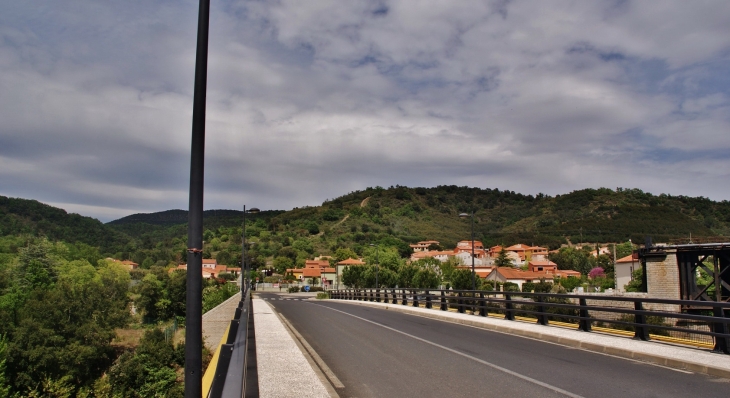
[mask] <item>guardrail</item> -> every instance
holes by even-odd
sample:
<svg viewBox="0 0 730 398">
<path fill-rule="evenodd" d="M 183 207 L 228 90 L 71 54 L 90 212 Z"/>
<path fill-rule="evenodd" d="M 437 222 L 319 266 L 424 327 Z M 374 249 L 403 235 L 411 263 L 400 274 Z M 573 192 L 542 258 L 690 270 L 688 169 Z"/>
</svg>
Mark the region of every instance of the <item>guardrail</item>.
<svg viewBox="0 0 730 398">
<path fill-rule="evenodd" d="M 240 398 L 246 396 L 247 386 L 247 363 L 251 354 L 250 349 L 250 338 L 250 321 L 252 317 L 252 306 L 250 289 L 246 289 L 230 323 L 225 343 L 218 348 L 215 371 L 210 389 L 205 396 L 209 398 Z"/>
<path fill-rule="evenodd" d="M 512 321 L 533 318 L 538 324 L 547 326 L 552 322 L 566 324 L 576 324 L 578 330 L 590 332 L 594 329 L 613 329 L 634 331 L 633 338 L 648 341 L 653 337 L 657 339 L 695 342 L 697 346 L 710 346 L 714 352 L 730 354 L 730 302 L 705 302 L 614 296 L 494 291 L 420 289 L 345 289 L 330 291 L 331 299 L 373 301 L 437 309 L 442 311 L 455 310 L 460 313 L 471 312 L 480 316 L 487 316 L 489 311 L 502 314 L 504 319 Z M 682 312 L 681 308 L 691 308 L 699 305 L 703 306 L 692 313 Z M 670 311 L 674 306 L 679 311 Z"/>
</svg>

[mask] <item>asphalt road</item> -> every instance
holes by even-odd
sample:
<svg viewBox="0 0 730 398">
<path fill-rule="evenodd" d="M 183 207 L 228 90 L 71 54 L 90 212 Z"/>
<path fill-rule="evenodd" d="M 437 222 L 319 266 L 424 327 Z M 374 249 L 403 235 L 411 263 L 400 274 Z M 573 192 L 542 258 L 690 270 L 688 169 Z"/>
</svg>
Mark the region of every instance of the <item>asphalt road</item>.
<svg viewBox="0 0 730 398">
<path fill-rule="evenodd" d="M 283 296 L 271 293 L 260 293 L 259 297 L 265 299 L 292 324 L 345 386 L 336 390 L 343 397 L 487 397 L 491 396 L 530 397 L 580 396 L 585 397 L 730 397 L 730 380 L 685 372 L 510 335 L 374 308 L 324 300 L 282 300 Z"/>
</svg>

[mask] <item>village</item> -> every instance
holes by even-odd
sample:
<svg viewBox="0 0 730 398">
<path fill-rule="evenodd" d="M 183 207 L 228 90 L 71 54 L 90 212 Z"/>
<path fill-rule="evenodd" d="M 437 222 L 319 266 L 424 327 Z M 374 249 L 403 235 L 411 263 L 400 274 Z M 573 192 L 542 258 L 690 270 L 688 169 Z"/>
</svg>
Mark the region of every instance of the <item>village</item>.
<svg viewBox="0 0 730 398">
<path fill-rule="evenodd" d="M 433 259 L 443 263 L 449 262 L 457 264 L 454 268 L 471 271 L 473 261 L 473 270 L 476 277 L 484 281 L 490 281 L 499 285 L 513 285 L 522 292 L 523 285 L 541 282 L 551 283 L 562 278 L 575 278 L 579 281 L 583 276 L 580 272 L 573 270 L 559 269 L 557 264 L 549 260 L 549 255 L 559 250 L 551 251 L 544 247 L 527 245 L 521 243 L 505 247 L 495 246 L 486 249 L 480 241 L 463 240 L 458 242 L 452 250 L 434 250 L 441 247 L 439 241 L 428 240 L 409 245 L 413 252 L 407 261 L 411 263 L 426 259 Z M 278 289 L 294 284 L 300 288 L 306 286 L 317 287 L 324 290 L 349 288 L 342 280 L 346 268 L 378 264 L 369 264 L 362 258 L 350 258 L 334 262 L 332 256 L 318 256 L 311 260 L 307 260 L 303 268 L 288 268 L 285 275 L 273 275 L 265 279 L 274 282 L 263 283 L 265 277 L 260 277 L 257 285 L 261 289 L 269 288 Z M 608 290 L 625 291 L 625 286 L 631 281 L 634 270 L 639 268 L 639 263 L 631 254 L 615 261 L 614 266 L 614 287 Z M 593 255 L 610 254 L 609 246 L 599 247 Z M 576 291 L 583 291 L 580 286 Z"/>
</svg>

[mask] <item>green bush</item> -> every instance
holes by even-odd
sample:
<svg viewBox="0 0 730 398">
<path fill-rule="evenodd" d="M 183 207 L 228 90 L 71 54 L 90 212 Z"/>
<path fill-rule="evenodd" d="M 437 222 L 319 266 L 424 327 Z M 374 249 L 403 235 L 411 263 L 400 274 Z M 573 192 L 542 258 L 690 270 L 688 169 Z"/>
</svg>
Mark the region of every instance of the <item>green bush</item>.
<svg viewBox="0 0 730 398">
<path fill-rule="evenodd" d="M 522 292 L 532 292 L 535 288 L 535 284 L 531 282 L 526 282 L 522 284 Z"/>
<path fill-rule="evenodd" d="M 300 291 L 300 288 L 297 286 L 290 286 L 287 291 L 289 292 L 287 293 L 295 293 Z"/>
<path fill-rule="evenodd" d="M 503 291 L 508 292 L 519 292 L 519 286 L 515 283 L 509 282 L 505 282 L 503 286 Z"/>
<path fill-rule="evenodd" d="M 317 299 L 329 299 L 330 297 L 329 293 L 327 292 L 318 292 L 316 296 Z"/>
</svg>

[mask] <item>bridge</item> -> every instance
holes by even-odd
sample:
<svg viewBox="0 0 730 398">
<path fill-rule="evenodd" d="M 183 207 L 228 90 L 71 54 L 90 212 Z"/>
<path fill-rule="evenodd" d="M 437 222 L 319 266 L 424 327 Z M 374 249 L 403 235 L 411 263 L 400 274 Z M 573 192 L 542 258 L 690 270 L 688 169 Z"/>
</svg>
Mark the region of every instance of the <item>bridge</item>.
<svg viewBox="0 0 730 398">
<path fill-rule="evenodd" d="M 237 301 L 233 316 L 247 313 L 241 309 L 248 304 L 254 327 L 245 329 L 255 335 L 255 378 L 249 364 L 247 373 L 242 371 L 243 361 L 218 356 L 208 369 L 208 383 L 204 383 L 204 396 L 334 397 L 480 396 L 491 395 L 592 397 L 597 396 L 725 396 L 730 386 L 730 356 L 727 349 L 730 336 L 727 331 L 729 303 L 715 303 L 723 316 L 706 313 L 669 312 L 668 308 L 683 307 L 682 300 L 617 297 L 509 292 L 391 289 L 356 289 L 331 292 L 331 299 L 319 300 L 307 293 L 256 292 L 246 301 Z M 236 351 L 236 339 L 227 334 L 218 352 Z M 230 385 L 248 384 L 244 389 L 230 393 Z M 244 384 L 238 374 L 248 374 Z"/>
</svg>

